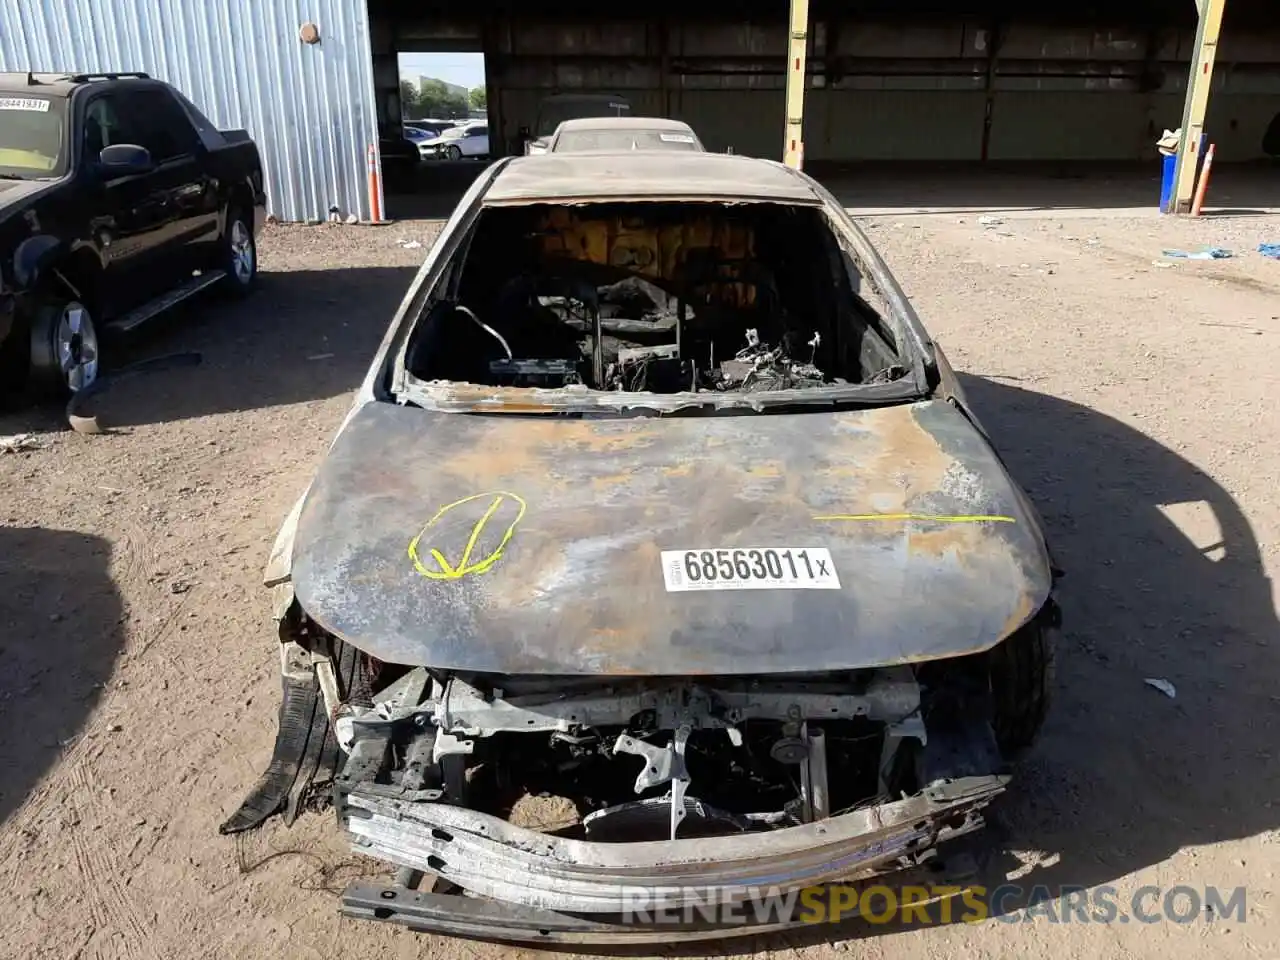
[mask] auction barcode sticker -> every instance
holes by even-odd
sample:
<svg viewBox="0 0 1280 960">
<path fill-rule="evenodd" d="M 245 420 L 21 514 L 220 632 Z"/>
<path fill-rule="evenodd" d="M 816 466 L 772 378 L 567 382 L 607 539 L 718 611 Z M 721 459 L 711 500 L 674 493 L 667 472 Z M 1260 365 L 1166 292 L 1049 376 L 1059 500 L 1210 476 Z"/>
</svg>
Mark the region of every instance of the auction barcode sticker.
<svg viewBox="0 0 1280 960">
<path fill-rule="evenodd" d="M 48 99 L 32 98 L 0 97 L 0 110 L 39 112 L 46 112 L 50 110 L 51 103 Z"/>
<path fill-rule="evenodd" d="M 668 593 L 707 590 L 793 589 L 840 589 L 840 583 L 829 549 L 817 547 L 764 547 L 758 548 L 717 548 L 661 551 L 661 560 L 665 586 Z"/>
</svg>

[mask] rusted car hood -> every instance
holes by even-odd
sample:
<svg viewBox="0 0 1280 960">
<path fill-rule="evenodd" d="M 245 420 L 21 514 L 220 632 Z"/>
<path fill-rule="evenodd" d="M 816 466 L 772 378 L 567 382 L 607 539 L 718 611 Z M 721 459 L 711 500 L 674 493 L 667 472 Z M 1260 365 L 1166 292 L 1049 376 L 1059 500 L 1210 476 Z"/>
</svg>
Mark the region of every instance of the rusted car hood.
<svg viewBox="0 0 1280 960">
<path fill-rule="evenodd" d="M 381 660 L 459 670 L 510 673 L 652 675 L 758 674 L 849 669 L 956 655 L 989 647 L 1026 621 L 1048 596 L 1051 574 L 1040 531 L 988 444 L 956 409 L 942 400 L 861 411 L 739 416 L 598 419 L 442 413 L 372 401 L 357 411 L 335 441 L 304 502 L 294 542 L 292 574 L 298 602 L 321 626 Z M 666 590 L 661 550 L 826 547 L 839 575 L 840 589 Z"/>
</svg>

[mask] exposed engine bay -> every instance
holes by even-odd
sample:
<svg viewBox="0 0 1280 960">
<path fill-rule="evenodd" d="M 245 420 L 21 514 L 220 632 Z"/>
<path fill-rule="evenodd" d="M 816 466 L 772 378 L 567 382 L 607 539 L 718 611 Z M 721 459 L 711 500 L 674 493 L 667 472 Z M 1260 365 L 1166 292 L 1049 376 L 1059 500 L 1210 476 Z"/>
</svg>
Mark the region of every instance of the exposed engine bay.
<svg viewBox="0 0 1280 960">
<path fill-rule="evenodd" d="M 332 724 L 339 755 L 333 758 L 332 801 L 356 851 L 398 867 L 396 886 L 352 885 L 343 896 L 347 916 L 394 920 L 420 929 L 502 936 L 508 924 L 512 938 L 645 936 L 627 917 L 640 901 L 653 908 L 693 911 L 755 895 L 766 883 L 778 889 L 864 879 L 930 862 L 939 844 L 981 828 L 983 811 L 1009 781 L 1008 754 L 1020 746 L 1019 715 L 1007 713 L 1000 651 L 1037 645 L 1056 615 L 1052 607 L 990 653 L 911 666 L 762 677 L 681 677 L 499 676 L 384 664 L 341 644 L 304 618 L 285 648 L 286 694 L 278 746 L 303 734 L 304 674 L 315 670 L 318 709 Z M 239 830 L 263 815 L 251 798 L 224 830 Z M 442 893 L 412 893 L 424 876 Z"/>
<path fill-rule="evenodd" d="M 589 207 L 533 206 L 485 211 L 451 290 L 444 294 L 417 327 L 406 351 L 406 369 L 421 381 L 449 380 L 504 387 L 577 388 L 635 393 L 760 392 L 887 381 L 902 376 L 891 333 L 861 294 L 858 273 L 818 210 L 762 204 L 677 206 L 650 203 L 593 205 Z"/>
<path fill-rule="evenodd" d="M 355 653 L 348 683 L 320 672 L 326 710 L 342 751 L 333 798 L 358 851 L 451 882 L 473 893 L 535 908 L 593 913 L 617 912 L 625 883 L 652 883 L 652 870 L 718 884 L 728 897 L 764 868 L 750 835 L 778 835 L 776 875 L 790 884 L 860 878 L 923 863 L 939 842 L 981 827 L 980 810 L 1005 788 L 1009 754 L 1020 747 L 1020 716 L 1002 705 L 1009 692 L 1000 666 L 1009 652 L 1036 647 L 1056 615 L 1052 607 L 990 653 L 911 666 L 766 677 L 627 678 L 481 675 L 388 665 Z M 691 893 L 673 885 L 672 903 Z M 709 882 L 710 863 L 719 863 L 719 878 Z M 690 862 L 699 842 L 713 844 Z"/>
<path fill-rule="evenodd" d="M 909 667 L 858 675 L 755 681 L 738 678 L 615 680 L 438 676 L 418 667 L 380 693 L 369 710 L 345 705 L 336 727 L 339 743 L 353 752 L 390 750 L 386 784 L 436 792 L 436 798 L 508 818 L 522 797 L 555 797 L 563 800 L 564 822 L 538 826 L 563 835 L 605 842 L 663 840 L 770 829 L 816 821 L 890 792 L 913 791 L 914 772 L 898 767 L 897 751 L 906 738 L 921 747 L 928 741 L 920 714 L 920 689 Z M 1000 762 L 992 739 L 989 772 L 997 772 Z M 402 748 L 405 764 L 394 762 Z"/>
</svg>

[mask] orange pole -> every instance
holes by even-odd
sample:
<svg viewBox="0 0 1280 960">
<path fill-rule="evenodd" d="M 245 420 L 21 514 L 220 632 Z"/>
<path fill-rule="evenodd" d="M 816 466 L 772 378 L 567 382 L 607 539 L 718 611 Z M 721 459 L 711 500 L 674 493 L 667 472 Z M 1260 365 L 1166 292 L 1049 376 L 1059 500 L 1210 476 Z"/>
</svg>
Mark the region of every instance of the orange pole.
<svg viewBox="0 0 1280 960">
<path fill-rule="evenodd" d="M 382 218 L 377 150 L 375 145 L 371 143 L 368 148 L 368 179 L 370 199 L 371 218 L 373 222 L 381 222 Z"/>
<path fill-rule="evenodd" d="M 1208 147 L 1204 158 L 1192 205 L 1190 212 L 1192 216 L 1199 216 L 1206 196 L 1209 179 L 1215 151 L 1215 145 L 1211 143 Z"/>
</svg>

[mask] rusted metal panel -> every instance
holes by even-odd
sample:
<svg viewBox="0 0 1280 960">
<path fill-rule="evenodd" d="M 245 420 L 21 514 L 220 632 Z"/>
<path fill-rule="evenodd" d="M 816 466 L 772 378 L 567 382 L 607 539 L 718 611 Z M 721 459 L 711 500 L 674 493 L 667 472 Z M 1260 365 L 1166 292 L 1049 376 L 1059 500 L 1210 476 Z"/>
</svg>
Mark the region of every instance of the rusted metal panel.
<svg viewBox="0 0 1280 960">
<path fill-rule="evenodd" d="M 602 20 L 572 24 L 539 22 L 535 19 L 523 20 L 510 36 L 510 50 L 515 55 L 598 55 L 627 57 L 642 56 L 657 52 L 650 49 L 649 26 L 643 21 L 608 21 Z"/>
<path fill-rule="evenodd" d="M 1050 575 L 1041 535 L 992 451 L 968 421 L 948 403 L 935 401 L 856 412 L 659 418 L 562 418 L 442 413 L 372 401 L 357 411 L 336 440 L 303 505 L 291 567 L 298 601 L 325 628 L 381 660 L 469 670 L 517 673 L 644 675 L 754 674 L 838 670 L 953 656 L 988 648 L 1026 621 L 1049 595 Z M 789 543 L 831 550 L 842 589 L 666 592 L 660 555 L 663 550 L 762 549 Z"/>
<path fill-rule="evenodd" d="M 690 23 L 675 25 L 671 31 L 672 53 L 679 56 L 706 57 L 732 56 L 754 54 L 784 59 L 787 53 L 787 32 L 785 22 L 780 19 L 771 23 Z"/>
<path fill-rule="evenodd" d="M 288 221 L 326 216 L 332 205 L 345 214 L 371 215 L 364 158 L 369 144 L 378 142 L 366 3 L 344 0 L 116 0 L 25 0 L 0 4 L 0 70 L 93 71 L 140 70 L 176 85 L 222 128 L 246 128 L 257 142 L 266 172 L 268 211 Z M 313 45 L 302 42 L 298 30 L 307 21 L 317 25 L 321 40 Z"/>
</svg>

